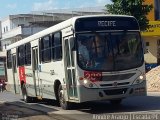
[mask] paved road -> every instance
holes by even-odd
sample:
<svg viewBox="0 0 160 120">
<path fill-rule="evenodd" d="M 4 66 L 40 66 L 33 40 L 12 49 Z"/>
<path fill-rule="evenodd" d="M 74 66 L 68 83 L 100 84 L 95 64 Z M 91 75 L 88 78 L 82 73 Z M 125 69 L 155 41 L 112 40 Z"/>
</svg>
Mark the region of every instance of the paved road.
<svg viewBox="0 0 160 120">
<path fill-rule="evenodd" d="M 55 109 L 53 108 L 45 107 L 42 102 L 40 103 L 33 103 L 27 104 L 22 101 L 22 97 L 18 95 L 16 95 L 10 92 L 2 92 L 4 93 L 0 93 L 0 120 L 65 120 L 69 120 L 69 118 L 67 119 L 67 118 L 60 115 L 53 115 L 47 114 L 47 113 L 55 111 Z"/>
<path fill-rule="evenodd" d="M 16 119 L 21 120 L 32 120 L 30 119 L 39 120 L 37 119 L 42 118 L 46 120 L 52 120 L 51 117 L 45 115 L 43 112 L 37 111 L 23 107 L 10 104 L 0 103 L 0 120 L 18 120 Z"/>
<path fill-rule="evenodd" d="M 21 97 L 18 95 L 14 95 L 9 92 L 4 92 L 6 93 L 0 93 L 0 101 L 5 101 L 6 104 L 9 104 L 17 106 L 26 108 L 29 110 L 37 112 L 38 115 L 42 115 L 46 114 L 53 119 L 55 118 L 58 119 L 65 119 L 82 120 L 105 119 L 113 119 L 117 120 L 130 119 L 131 116 L 134 120 L 139 120 L 144 118 L 144 120 L 146 116 L 146 120 L 160 120 L 160 93 L 148 93 L 148 96 L 138 97 L 134 97 L 128 98 L 123 101 L 121 106 L 113 106 L 108 102 L 101 101 L 97 102 L 88 103 L 76 105 L 74 106 L 73 110 L 63 110 L 59 107 L 53 104 L 48 104 L 45 102 L 34 103 L 26 104 L 21 101 Z"/>
</svg>

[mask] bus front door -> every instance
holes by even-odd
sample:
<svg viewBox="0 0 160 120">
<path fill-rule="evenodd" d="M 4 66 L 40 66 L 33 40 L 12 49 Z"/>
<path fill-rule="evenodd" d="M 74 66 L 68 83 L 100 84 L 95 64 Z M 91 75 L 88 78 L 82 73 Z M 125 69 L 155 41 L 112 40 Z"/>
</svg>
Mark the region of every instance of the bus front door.
<svg viewBox="0 0 160 120">
<path fill-rule="evenodd" d="M 38 47 L 36 46 L 37 47 L 32 47 L 32 64 L 33 76 L 34 84 L 35 92 L 37 97 L 41 97 L 41 92 L 42 94 L 41 89 L 41 85 L 39 77 L 38 64 Z"/>
<path fill-rule="evenodd" d="M 75 52 L 72 50 L 74 46 L 72 43 L 73 40 L 73 36 L 71 36 L 66 38 L 65 37 L 65 41 L 64 45 L 65 43 L 64 47 L 65 45 L 64 50 L 64 57 L 65 73 L 66 83 L 68 95 L 68 98 L 71 100 L 77 100 L 78 97 L 77 92 L 77 85 L 75 77 L 75 65 L 74 60 Z"/>
<path fill-rule="evenodd" d="M 12 67 L 13 65 L 12 69 L 13 75 L 13 80 L 15 93 L 18 93 L 16 94 L 20 93 L 20 88 L 19 90 L 20 84 L 18 78 L 17 70 L 16 66 L 17 66 L 16 62 L 17 64 L 16 59 L 16 54 L 12 54 Z"/>
</svg>

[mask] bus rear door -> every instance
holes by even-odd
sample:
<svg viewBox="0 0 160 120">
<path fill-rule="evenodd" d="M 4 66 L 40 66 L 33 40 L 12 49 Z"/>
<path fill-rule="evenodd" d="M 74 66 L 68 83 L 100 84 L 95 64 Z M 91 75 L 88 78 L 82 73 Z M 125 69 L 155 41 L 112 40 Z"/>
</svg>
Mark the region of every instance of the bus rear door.
<svg viewBox="0 0 160 120">
<path fill-rule="evenodd" d="M 41 89 L 41 82 L 39 78 L 38 63 L 38 47 L 36 46 L 37 47 L 32 47 L 32 62 L 33 76 L 34 84 L 35 92 L 37 97 L 41 97 L 42 90 Z"/>
<path fill-rule="evenodd" d="M 17 67 L 16 54 L 12 54 L 12 67 L 13 65 L 12 69 L 13 75 L 13 80 L 15 93 L 20 93 L 20 88 L 19 90 L 20 84 L 18 77 L 17 70 L 17 69 L 16 65 Z"/>
</svg>

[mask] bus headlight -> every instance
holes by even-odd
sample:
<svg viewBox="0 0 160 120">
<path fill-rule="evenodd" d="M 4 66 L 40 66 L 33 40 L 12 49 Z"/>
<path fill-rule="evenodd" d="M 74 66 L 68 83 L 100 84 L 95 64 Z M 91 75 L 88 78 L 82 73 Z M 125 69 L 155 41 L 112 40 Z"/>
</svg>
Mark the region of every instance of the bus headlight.
<svg viewBox="0 0 160 120">
<path fill-rule="evenodd" d="M 97 85 L 89 80 L 85 78 L 81 79 L 83 78 L 81 78 L 79 79 L 81 84 L 88 88 L 97 88 Z"/>
<path fill-rule="evenodd" d="M 84 84 L 87 84 L 88 82 L 87 78 L 86 80 L 85 78 L 83 81 Z"/>
<path fill-rule="evenodd" d="M 145 79 L 145 75 L 141 75 L 132 83 L 134 84 L 138 84 L 142 83 Z"/>
<path fill-rule="evenodd" d="M 140 80 L 143 80 L 144 78 L 143 74 L 142 76 L 141 74 L 139 77 Z"/>
</svg>

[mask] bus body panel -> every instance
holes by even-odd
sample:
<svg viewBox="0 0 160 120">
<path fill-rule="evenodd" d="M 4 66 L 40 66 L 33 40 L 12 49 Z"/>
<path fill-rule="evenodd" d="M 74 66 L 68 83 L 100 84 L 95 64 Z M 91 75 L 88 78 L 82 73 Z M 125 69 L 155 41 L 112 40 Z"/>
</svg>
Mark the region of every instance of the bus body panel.
<svg viewBox="0 0 160 120">
<path fill-rule="evenodd" d="M 140 67 L 133 70 L 129 70 L 124 72 L 119 72 L 118 74 L 121 75 L 126 75 L 131 73 L 135 73 L 127 79 L 122 80 L 120 79 L 114 80 L 114 81 L 110 79 L 106 79 L 105 81 L 99 81 L 92 83 L 96 85 L 96 87 L 94 88 L 90 88 L 86 87 L 82 84 L 84 84 L 81 80 L 77 80 L 79 81 L 78 88 L 78 92 L 80 96 L 80 102 L 85 102 L 95 100 L 106 100 L 119 99 L 123 99 L 130 96 L 142 96 L 147 95 L 146 82 L 146 78 L 143 79 L 145 79 L 142 83 L 134 84 L 137 79 L 138 81 L 140 74 L 141 76 L 143 69 L 144 71 L 144 65 Z M 104 72 L 103 74 L 104 76 L 102 77 L 109 77 L 106 75 L 112 76 L 112 77 L 117 75 L 117 74 L 113 74 L 114 72 L 111 73 L 107 72 L 109 73 Z M 78 76 L 83 76 L 82 71 L 78 73 L 80 75 Z M 82 93 L 86 93 L 87 94 L 82 94 Z M 115 83 L 116 81 L 116 85 Z"/>
<path fill-rule="evenodd" d="M 60 61 L 56 61 L 58 62 L 44 63 L 43 63 L 39 66 L 41 70 L 41 72 L 39 72 L 39 77 L 41 84 L 43 96 L 45 98 L 55 99 L 54 86 L 55 79 L 56 80 L 62 81 L 61 82 L 62 83 L 64 82 L 62 82 L 64 75 L 63 77 L 63 63 Z"/>
<path fill-rule="evenodd" d="M 8 82 L 7 82 L 9 90 L 13 92 L 14 94 L 15 92 L 14 84 L 13 77 L 12 69 L 7 69 L 7 72 L 8 76 L 7 75 Z"/>
<path fill-rule="evenodd" d="M 101 100 L 107 100 L 118 99 L 122 99 L 133 96 L 146 96 L 147 94 L 146 95 L 146 90 L 145 85 L 146 87 L 146 81 L 145 81 L 142 83 L 137 85 L 133 85 L 124 87 L 111 88 L 107 88 L 91 89 L 86 88 L 83 86 L 78 86 L 80 98 L 80 102 L 94 101 Z M 117 92 L 117 94 L 115 95 L 109 95 L 106 93 L 110 92 L 110 94 Z M 136 91 L 138 90 L 142 90 L 142 92 Z M 124 94 L 123 91 L 126 91 Z M 83 93 L 87 93 L 88 94 L 83 94 Z M 144 89 L 139 89 L 142 88 Z M 134 91 L 136 92 L 131 92 Z M 127 92 L 126 90 L 127 88 Z M 107 91 L 109 92 L 106 92 Z M 121 92 L 118 92 L 119 91 Z"/>
</svg>

